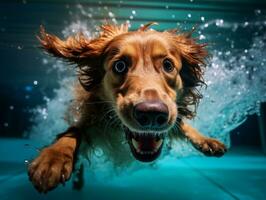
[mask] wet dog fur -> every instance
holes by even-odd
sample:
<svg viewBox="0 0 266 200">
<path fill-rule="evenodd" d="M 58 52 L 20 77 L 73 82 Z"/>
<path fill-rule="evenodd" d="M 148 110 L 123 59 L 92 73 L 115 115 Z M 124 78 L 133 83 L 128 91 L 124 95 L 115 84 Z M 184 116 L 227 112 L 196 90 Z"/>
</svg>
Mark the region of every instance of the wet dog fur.
<svg viewBox="0 0 266 200">
<path fill-rule="evenodd" d="M 53 56 L 61 58 L 78 68 L 78 81 L 74 88 L 74 102 L 69 108 L 67 115 L 73 116 L 76 120 L 69 123 L 70 128 L 58 136 L 54 143 L 47 147 L 43 148 L 39 155 L 30 164 L 28 169 L 29 177 L 36 189 L 40 192 L 46 192 L 69 179 L 73 170 L 77 155 L 83 153 L 90 155 L 90 150 L 94 148 L 101 148 L 106 158 L 111 159 L 117 166 L 137 160 L 148 162 L 155 160 L 160 154 L 165 138 L 171 140 L 187 138 L 193 145 L 197 149 L 208 156 L 222 156 L 227 148 L 219 141 L 204 136 L 195 129 L 183 121 L 184 118 L 191 119 L 196 115 L 196 108 L 201 97 L 198 87 L 204 85 L 203 74 L 207 56 L 206 45 L 197 43 L 190 33 L 184 33 L 173 30 L 161 32 L 149 29 L 150 23 L 134 31 L 129 31 L 127 24 L 118 25 L 106 24 L 102 25 L 100 34 L 93 38 L 86 37 L 82 34 L 71 36 L 64 40 L 47 33 L 42 27 L 39 39 L 44 50 Z M 124 144 L 125 139 L 129 144 Z"/>
</svg>

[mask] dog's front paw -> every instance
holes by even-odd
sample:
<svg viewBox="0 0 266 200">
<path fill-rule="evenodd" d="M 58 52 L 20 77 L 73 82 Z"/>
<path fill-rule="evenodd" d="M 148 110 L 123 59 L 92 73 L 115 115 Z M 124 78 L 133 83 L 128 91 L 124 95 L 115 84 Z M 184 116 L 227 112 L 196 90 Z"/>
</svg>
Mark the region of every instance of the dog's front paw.
<svg viewBox="0 0 266 200">
<path fill-rule="evenodd" d="M 29 178 L 32 182 L 34 186 L 39 192 L 43 192 L 45 193 L 50 190 L 56 187 L 60 183 L 64 184 L 66 180 L 70 178 L 73 166 L 73 157 L 72 155 L 60 150 L 52 147 L 48 147 L 48 148 L 43 149 L 38 157 L 29 164 L 28 170 Z"/>
<path fill-rule="evenodd" d="M 215 139 L 209 138 L 205 138 L 201 140 L 194 144 L 195 148 L 202 152 L 204 155 L 208 156 L 212 156 L 221 157 L 227 150 L 226 146 L 222 143 Z"/>
</svg>

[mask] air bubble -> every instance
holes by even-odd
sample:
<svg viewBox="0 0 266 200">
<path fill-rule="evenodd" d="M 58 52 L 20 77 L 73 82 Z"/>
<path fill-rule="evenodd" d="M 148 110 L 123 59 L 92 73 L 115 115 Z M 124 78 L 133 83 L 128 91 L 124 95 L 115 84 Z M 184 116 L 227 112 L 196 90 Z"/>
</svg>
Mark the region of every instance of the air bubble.
<svg viewBox="0 0 266 200">
<path fill-rule="evenodd" d="M 222 26 L 224 24 L 224 20 L 222 19 L 218 19 L 220 20 L 216 20 L 215 24 L 217 25 L 215 26 Z"/>
<path fill-rule="evenodd" d="M 113 18 L 114 16 L 115 15 L 111 12 L 108 13 L 109 17 Z"/>
<path fill-rule="evenodd" d="M 205 39 L 207 38 L 203 35 L 200 35 L 199 38 L 201 40 Z"/>
<path fill-rule="evenodd" d="M 259 9 L 255 10 L 255 14 L 258 15 L 262 14 L 261 13 L 261 11 L 262 10 Z"/>
</svg>

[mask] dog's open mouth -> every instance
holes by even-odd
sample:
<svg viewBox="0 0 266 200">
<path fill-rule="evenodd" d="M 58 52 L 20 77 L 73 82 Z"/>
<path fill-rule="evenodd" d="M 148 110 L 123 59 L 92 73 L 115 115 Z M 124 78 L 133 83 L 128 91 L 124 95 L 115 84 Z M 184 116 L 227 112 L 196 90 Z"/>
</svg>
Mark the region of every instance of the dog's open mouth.
<svg viewBox="0 0 266 200">
<path fill-rule="evenodd" d="M 164 140 L 164 135 L 166 134 L 160 133 L 160 134 L 148 132 L 146 133 L 142 133 L 134 132 L 130 130 L 126 127 L 124 127 L 124 128 L 129 145 L 132 152 L 132 153 L 137 160 L 144 162 L 150 162 L 154 160 L 160 155 L 162 148 Z"/>
</svg>

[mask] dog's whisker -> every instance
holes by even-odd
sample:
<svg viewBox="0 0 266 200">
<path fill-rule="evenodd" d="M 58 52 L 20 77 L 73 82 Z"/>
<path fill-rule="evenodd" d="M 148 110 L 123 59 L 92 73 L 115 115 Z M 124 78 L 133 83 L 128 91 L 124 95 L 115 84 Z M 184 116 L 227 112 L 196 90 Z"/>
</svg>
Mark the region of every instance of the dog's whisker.
<svg viewBox="0 0 266 200">
<path fill-rule="evenodd" d="M 105 125 L 104 132 L 105 135 L 107 128 L 112 127 L 110 126 L 112 122 L 115 118 L 116 117 L 115 113 L 115 109 L 113 108 L 109 110 L 105 115 L 106 116 L 110 116 L 108 120 L 107 118 L 107 121 Z M 111 115 L 107 114 L 109 113 L 113 114 Z"/>
<path fill-rule="evenodd" d="M 86 104 L 100 103 L 111 103 L 114 101 L 103 100 L 99 100 L 101 101 L 94 101 L 86 102 Z"/>
<path fill-rule="evenodd" d="M 112 128 L 112 126 L 116 127 L 121 124 L 121 123 L 120 119 L 116 116 L 115 116 L 113 121 L 110 125 Z"/>
<path fill-rule="evenodd" d="M 113 115 L 110 119 L 109 127 L 113 127 L 112 126 L 116 120 L 116 117 L 114 116 Z"/>
<path fill-rule="evenodd" d="M 174 124 L 173 131 L 174 132 L 172 132 L 174 136 L 178 136 L 176 135 L 180 132 L 180 128 L 178 124 Z"/>
<path fill-rule="evenodd" d="M 181 124 L 178 122 L 177 121 L 174 125 L 175 128 L 177 132 L 181 130 Z"/>
<path fill-rule="evenodd" d="M 112 102 L 91 102 L 89 103 L 85 103 L 85 105 L 98 104 L 103 104 L 110 103 Z"/>
<path fill-rule="evenodd" d="M 105 134 L 107 129 L 109 126 L 110 120 L 112 119 L 108 120 L 105 124 L 104 130 L 104 134 Z"/>
<path fill-rule="evenodd" d="M 174 124 L 173 129 L 174 134 L 176 134 L 178 132 L 178 128 L 176 124 Z"/>
<path fill-rule="evenodd" d="M 111 101 L 97 101 L 93 102 L 86 102 L 85 105 L 98 104 L 109 104 L 113 105 L 115 104 Z"/>
<path fill-rule="evenodd" d="M 110 109 L 106 111 L 102 118 L 99 120 L 102 121 L 107 117 L 109 116 L 109 119 L 113 117 L 114 114 L 115 116 L 115 109 L 114 108 L 110 108 Z"/>
</svg>

